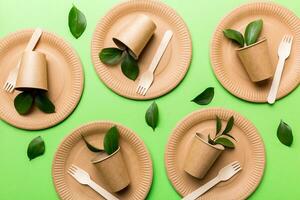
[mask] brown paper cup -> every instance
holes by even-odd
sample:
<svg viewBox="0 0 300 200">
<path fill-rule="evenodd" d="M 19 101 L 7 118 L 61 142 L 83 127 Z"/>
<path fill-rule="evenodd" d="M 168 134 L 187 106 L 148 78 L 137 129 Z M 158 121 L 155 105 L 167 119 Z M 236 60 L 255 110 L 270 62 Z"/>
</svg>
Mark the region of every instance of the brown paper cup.
<svg viewBox="0 0 300 200">
<path fill-rule="evenodd" d="M 140 14 L 139 13 L 133 20 L 128 23 L 125 29 L 122 29 L 120 33 L 114 37 L 113 36 L 113 40 L 118 47 L 122 49 L 128 48 L 131 55 L 136 59 L 137 59 L 144 48 L 154 33 L 156 26 L 152 19 L 146 15 Z"/>
<path fill-rule="evenodd" d="M 119 147 L 117 151 L 110 155 L 103 158 L 99 157 L 99 156 L 92 160 L 92 162 L 97 169 L 98 169 L 102 176 L 104 180 L 105 181 L 112 192 L 117 192 L 123 189 L 128 186 L 130 182 L 126 166 L 125 164 Z"/>
<path fill-rule="evenodd" d="M 47 91 L 48 91 L 47 72 L 47 67 L 46 58 L 45 54 L 39 52 L 33 51 L 27 51 L 22 54 L 22 56 L 20 62 L 20 66 L 17 78 L 16 85 L 16 90 L 39 89 Z"/>
<path fill-rule="evenodd" d="M 274 68 L 271 59 L 269 51 L 267 39 L 265 38 L 258 42 L 249 46 L 244 47 L 239 49 L 237 49 L 237 53 L 248 74 L 250 78 L 253 82 L 259 82 L 270 78 L 273 77 L 274 73 Z"/>
<path fill-rule="evenodd" d="M 203 135 L 197 133 L 194 137 L 188 153 L 185 159 L 184 167 L 184 171 L 191 175 L 192 176 L 201 179 L 205 176 L 216 160 L 225 148 L 221 145 L 213 145 L 209 144 Z"/>
</svg>

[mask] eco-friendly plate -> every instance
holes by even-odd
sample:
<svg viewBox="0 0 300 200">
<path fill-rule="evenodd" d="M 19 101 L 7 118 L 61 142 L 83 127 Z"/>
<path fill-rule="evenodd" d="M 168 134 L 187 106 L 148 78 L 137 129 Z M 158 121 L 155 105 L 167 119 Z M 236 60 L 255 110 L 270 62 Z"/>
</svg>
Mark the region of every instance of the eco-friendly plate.
<svg viewBox="0 0 300 200">
<path fill-rule="evenodd" d="M 243 33 L 247 24 L 253 20 L 262 19 L 264 23 L 261 37 L 266 37 L 268 40 L 269 48 L 274 68 L 276 67 L 278 60 L 277 51 L 282 37 L 286 34 L 292 35 L 294 37 L 293 44 L 290 56 L 286 62 L 284 71 L 277 98 L 277 100 L 287 95 L 298 86 L 300 79 L 300 20 L 289 10 L 273 3 L 259 3 L 253 3 L 244 5 L 234 10 L 222 20 L 216 29 L 212 39 L 210 58 L 213 69 L 217 78 L 224 87 L 232 94 L 242 99 L 253 102 L 267 102 L 267 96 L 271 86 L 271 80 L 262 84 L 255 84 L 250 80 L 235 51 L 239 47 L 223 36 L 223 30 L 229 28 L 238 30 Z"/>
<path fill-rule="evenodd" d="M 55 125 L 62 121 L 71 114 L 76 107 L 80 99 L 83 89 L 83 82 L 84 78 L 80 59 L 72 48 L 61 38 L 49 32 L 43 31 L 41 38 L 35 49 L 37 51 L 44 53 L 46 56 L 48 68 L 48 93 L 49 97 L 56 107 L 56 112 L 52 114 L 47 114 L 42 112 L 35 107 L 33 109 L 28 115 L 23 116 L 18 114 L 14 107 L 14 98 L 19 92 L 14 90 L 14 93 L 8 93 L 2 88 L 11 69 L 13 69 L 17 64 L 34 30 L 25 30 L 11 34 L 0 41 L 0 118 L 13 126 L 24 129 L 33 130 L 45 129 Z"/>
<path fill-rule="evenodd" d="M 115 7 L 104 16 L 98 24 L 92 39 L 92 60 L 97 73 L 102 81 L 112 90 L 116 93 L 127 98 L 143 100 L 144 99 L 152 99 L 164 95 L 176 87 L 184 77 L 189 67 L 192 53 L 192 46 L 189 32 L 184 22 L 178 14 L 173 9 L 158 1 L 146 0 L 133 0 L 118 5 Z M 133 81 L 127 78 L 123 75 L 120 66 L 105 66 L 99 59 L 99 53 L 103 48 L 116 46 L 112 40 L 114 33 L 118 33 L 128 21 L 134 18 L 138 14 L 144 14 L 150 16 L 155 23 L 157 27 L 154 35 L 140 56 L 139 63 L 140 74 L 137 80 Z M 155 78 L 153 84 L 150 88 L 145 96 L 140 95 L 136 93 L 137 85 L 142 73 L 148 68 L 164 34 L 168 29 L 172 30 L 174 34 L 155 72 Z"/>
<path fill-rule="evenodd" d="M 168 176 L 173 186 L 180 195 L 185 196 L 209 181 L 216 176 L 221 168 L 234 161 L 239 161 L 243 169 L 237 174 L 229 180 L 221 183 L 216 186 L 203 195 L 200 199 L 205 199 L 210 200 L 214 199 L 233 200 L 239 200 L 246 199 L 256 188 L 258 186 L 263 175 L 265 164 L 265 151 L 263 142 L 256 128 L 247 120 L 239 114 L 233 111 L 219 108 L 214 108 L 212 109 L 206 109 L 193 112 L 181 121 L 173 131 L 168 142 L 165 155 L 165 163 Z M 183 169 L 185 158 L 193 138 L 196 132 L 203 133 L 215 133 L 215 121 L 217 115 L 222 119 L 223 130 L 224 129 L 228 119 L 233 115 L 235 120 L 233 128 L 230 133 L 234 136 L 237 141 L 234 150 L 225 150 L 221 155 L 205 177 L 201 180 L 193 177 L 186 173 Z"/>
<path fill-rule="evenodd" d="M 74 164 L 87 171 L 95 182 L 104 187 L 106 187 L 95 166 L 94 167 L 90 160 L 98 154 L 89 151 L 81 137 L 83 134 L 90 143 L 99 148 L 103 148 L 102 144 L 104 136 L 108 129 L 115 125 L 116 125 L 120 133 L 120 138 L 119 143 L 128 171 L 131 183 L 127 188 L 114 195 L 123 200 L 129 199 L 134 200 L 138 200 L 145 199 L 148 193 L 152 183 L 152 176 L 153 172 L 152 167 L 152 162 L 150 156 L 146 147 L 142 140 L 131 130 L 119 124 L 110 122 L 101 121 L 97 122 L 93 122 L 82 126 L 75 130 L 62 141 L 55 155 L 52 168 L 53 181 L 58 194 L 62 200 L 92 200 L 103 199 L 100 195 L 88 187 L 80 184 L 65 171 L 73 164 Z"/>
</svg>

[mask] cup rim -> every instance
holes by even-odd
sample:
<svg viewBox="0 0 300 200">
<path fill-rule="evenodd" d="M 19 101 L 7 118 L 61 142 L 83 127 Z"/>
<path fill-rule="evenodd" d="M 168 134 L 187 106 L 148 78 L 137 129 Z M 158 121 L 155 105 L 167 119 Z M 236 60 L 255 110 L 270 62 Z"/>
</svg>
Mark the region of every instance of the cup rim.
<svg viewBox="0 0 300 200">
<path fill-rule="evenodd" d="M 203 134 L 197 132 L 195 135 L 195 138 L 198 139 L 207 145 L 215 149 L 223 151 L 224 149 L 225 151 L 225 147 L 224 146 L 219 144 L 213 145 L 209 144 L 203 137 Z"/>
<path fill-rule="evenodd" d="M 90 161 L 94 164 L 96 164 L 102 162 L 112 157 L 117 154 L 120 150 L 120 145 L 117 150 L 113 153 L 105 157 L 98 159 L 95 158 Z"/>
<path fill-rule="evenodd" d="M 240 51 L 250 48 L 259 44 L 267 41 L 267 39 L 268 38 L 264 37 L 255 43 L 251 44 L 251 45 L 236 49 L 236 51 Z"/>
</svg>

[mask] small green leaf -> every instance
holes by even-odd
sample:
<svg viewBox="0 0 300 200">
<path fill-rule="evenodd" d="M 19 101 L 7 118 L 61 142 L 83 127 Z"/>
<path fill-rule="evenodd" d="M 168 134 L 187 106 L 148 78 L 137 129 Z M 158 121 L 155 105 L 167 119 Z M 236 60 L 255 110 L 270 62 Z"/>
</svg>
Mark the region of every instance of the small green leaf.
<svg viewBox="0 0 300 200">
<path fill-rule="evenodd" d="M 225 135 L 231 131 L 233 127 L 234 122 L 234 118 L 235 117 L 231 116 L 227 123 L 226 127 L 222 133 L 222 135 Z"/>
<path fill-rule="evenodd" d="M 27 151 L 27 155 L 30 160 L 34 159 L 35 158 L 44 154 L 45 150 L 45 144 L 43 140 L 40 136 L 39 136 L 35 138 L 29 143 Z"/>
<path fill-rule="evenodd" d="M 151 127 L 152 127 L 153 131 L 154 131 L 157 126 L 158 122 L 158 107 L 156 103 L 154 101 L 147 110 L 145 116 L 146 123 Z"/>
<path fill-rule="evenodd" d="M 227 30 L 223 30 L 223 33 L 226 38 L 227 36 L 227 38 L 232 40 L 238 44 L 242 47 L 244 46 L 244 39 L 243 35 L 239 32 L 235 30 L 231 29 L 225 29 Z"/>
<path fill-rule="evenodd" d="M 18 94 L 14 100 L 14 104 L 15 108 L 19 114 L 23 115 L 27 114 L 30 110 L 33 104 L 33 97 L 31 93 L 29 92 L 23 92 L 19 94 Z"/>
<path fill-rule="evenodd" d="M 119 132 L 116 126 L 113 126 L 113 127 L 109 129 L 104 138 L 104 151 L 109 155 L 115 152 L 119 147 Z"/>
<path fill-rule="evenodd" d="M 222 128 L 222 124 L 221 120 L 217 115 L 216 117 L 216 135 L 218 135 L 218 134 Z"/>
<path fill-rule="evenodd" d="M 121 68 L 124 75 L 128 78 L 135 81 L 138 76 L 139 72 L 139 68 L 136 60 L 128 53 L 126 53 L 125 57 L 121 65 Z"/>
<path fill-rule="evenodd" d="M 105 64 L 110 65 L 115 65 L 119 63 L 120 63 L 123 58 L 123 51 L 117 48 L 105 48 L 99 53 L 99 57 L 101 61 Z"/>
<path fill-rule="evenodd" d="M 103 150 L 96 147 L 95 147 L 88 142 L 85 138 L 85 137 L 81 135 L 81 136 L 87 147 L 90 151 L 95 152 L 99 152 L 103 151 Z"/>
<path fill-rule="evenodd" d="M 231 138 L 236 141 L 236 140 L 232 135 L 225 133 L 227 134 L 223 134 L 223 135 Z"/>
<path fill-rule="evenodd" d="M 200 94 L 191 101 L 194 102 L 200 105 L 208 105 L 212 100 L 214 96 L 214 88 L 212 87 L 210 87 L 206 89 Z"/>
<path fill-rule="evenodd" d="M 46 113 L 54 113 L 55 111 L 55 107 L 53 103 L 49 100 L 46 94 L 46 92 L 42 91 L 38 91 L 37 93 L 36 91 L 35 100 L 35 105 L 42 111 Z"/>
<path fill-rule="evenodd" d="M 224 137 L 220 137 L 216 139 L 215 143 L 218 144 L 222 145 L 227 148 L 233 148 L 231 149 L 235 148 L 234 144 L 228 139 Z"/>
<path fill-rule="evenodd" d="M 75 5 L 74 4 L 70 11 L 68 17 L 68 23 L 70 31 L 75 38 L 77 39 L 82 35 L 86 28 L 87 24 L 86 19 L 83 13 L 75 7 Z"/>
<path fill-rule="evenodd" d="M 209 133 L 208 138 L 208 143 L 212 145 L 215 145 L 215 142 L 211 137 Z"/>
<path fill-rule="evenodd" d="M 293 136 L 291 127 L 287 124 L 281 120 L 281 121 L 278 127 L 277 132 L 277 136 L 281 143 L 287 146 L 291 146 L 293 142 Z"/>
<path fill-rule="evenodd" d="M 256 43 L 262 30 L 263 25 L 263 21 L 261 19 L 252 22 L 247 25 L 245 32 L 245 41 L 248 46 L 252 44 Z"/>
</svg>

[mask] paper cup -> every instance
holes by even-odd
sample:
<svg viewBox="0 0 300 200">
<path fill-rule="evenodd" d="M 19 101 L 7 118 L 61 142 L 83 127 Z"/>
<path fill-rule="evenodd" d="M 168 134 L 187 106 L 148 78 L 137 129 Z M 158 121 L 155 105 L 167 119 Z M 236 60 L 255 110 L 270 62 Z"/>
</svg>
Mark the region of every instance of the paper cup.
<svg viewBox="0 0 300 200">
<path fill-rule="evenodd" d="M 184 171 L 191 175 L 192 176 L 200 179 L 204 178 L 207 173 L 219 156 L 223 151 L 225 148 L 221 145 L 212 145 L 208 143 L 206 138 L 201 134 L 197 133 L 194 137 L 191 145 L 190 146 L 189 151 L 185 159 L 184 167 Z"/>
<path fill-rule="evenodd" d="M 15 89 L 19 90 L 38 89 L 46 91 L 48 91 L 47 72 L 47 67 L 46 58 L 45 54 L 39 52 L 33 51 L 27 51 L 22 54 L 22 56 L 20 62 L 20 66 L 18 74 L 16 83 L 16 87 Z"/>
<path fill-rule="evenodd" d="M 126 166 L 125 164 L 119 147 L 117 151 L 110 155 L 103 158 L 104 157 L 99 157 L 99 156 L 92 160 L 92 162 L 101 174 L 105 182 L 111 190 L 113 192 L 117 192 L 123 189 L 128 186 L 130 182 Z"/>
<path fill-rule="evenodd" d="M 243 47 L 244 48 L 237 49 L 237 53 L 248 74 L 250 78 L 253 82 L 259 82 L 270 78 L 273 77 L 274 73 L 274 67 L 271 61 L 271 59 L 269 51 L 267 39 L 265 38 L 260 41 L 249 46 Z"/>
<path fill-rule="evenodd" d="M 156 26 L 152 19 L 146 15 L 140 14 L 139 14 L 122 29 L 120 33 L 114 37 L 113 38 L 114 43 L 119 47 L 119 48 L 124 49 L 128 48 L 131 55 L 136 59 L 137 59 L 144 48 L 154 33 Z"/>
</svg>

